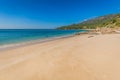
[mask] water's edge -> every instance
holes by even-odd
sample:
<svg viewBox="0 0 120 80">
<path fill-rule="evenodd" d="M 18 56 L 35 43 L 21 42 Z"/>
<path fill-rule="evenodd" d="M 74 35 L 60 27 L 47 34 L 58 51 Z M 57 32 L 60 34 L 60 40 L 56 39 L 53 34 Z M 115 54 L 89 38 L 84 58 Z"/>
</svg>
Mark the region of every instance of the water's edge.
<svg viewBox="0 0 120 80">
<path fill-rule="evenodd" d="M 50 36 L 52 37 L 48 37 L 41 39 L 43 38 L 33 39 L 31 37 L 31 41 L 30 39 L 22 40 L 17 42 L 9 43 L 11 44 L 6 43 L 4 44 L 0 44 L 0 51 L 2 51 L 16 48 L 24 46 L 37 44 L 46 42 L 60 39 L 71 37 L 77 34 L 78 33 L 84 33 L 89 31 L 87 30 L 81 30 L 79 31 L 74 31 L 74 34 L 73 32 L 68 34 L 61 35 L 53 36 L 55 37 Z M 2 30 L 3 32 L 7 30 Z M 19 31 L 17 30 L 12 30 L 14 31 Z M 26 31 L 28 30 L 24 30 L 22 31 Z M 21 34 L 20 31 L 19 34 Z M 18 32 L 15 33 L 17 34 Z M 9 31 L 8 29 L 7 31 Z M 33 31 L 34 31 L 34 30 L 33 29 Z M 38 29 L 38 31 L 39 31 L 39 30 Z M 0 32 L 1 32 L 1 31 L 0 30 Z M 11 30 L 11 32 L 12 32 L 12 31 Z M 54 31 L 54 33 L 55 33 L 55 32 Z M 30 33 L 29 32 L 29 34 L 30 34 Z M 12 36 L 13 36 L 13 35 L 12 34 Z M 33 34 L 33 36 L 34 36 L 34 35 Z"/>
<path fill-rule="evenodd" d="M 25 42 L 15 43 L 10 44 L 0 45 L 0 51 L 4 51 L 17 48 L 20 47 L 31 45 L 39 44 L 42 43 L 51 41 L 60 39 L 67 38 L 75 36 L 75 34 L 71 34 L 73 35 L 62 36 L 58 37 L 55 37 L 43 39 L 34 40 Z"/>
</svg>

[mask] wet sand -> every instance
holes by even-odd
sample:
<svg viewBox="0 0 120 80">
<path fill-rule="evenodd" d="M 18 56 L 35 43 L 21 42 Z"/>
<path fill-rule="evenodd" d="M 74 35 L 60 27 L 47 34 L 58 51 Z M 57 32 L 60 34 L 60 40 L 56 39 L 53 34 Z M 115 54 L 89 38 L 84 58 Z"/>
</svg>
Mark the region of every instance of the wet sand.
<svg viewBox="0 0 120 80">
<path fill-rule="evenodd" d="M 13 48 L 8 50 L 0 51 L 0 80 L 120 80 L 120 62 L 119 64 L 120 58 L 120 34 L 110 34 L 108 35 L 83 35 L 66 38 L 51 41 L 47 42 L 30 45 L 22 46 L 17 48 Z"/>
</svg>

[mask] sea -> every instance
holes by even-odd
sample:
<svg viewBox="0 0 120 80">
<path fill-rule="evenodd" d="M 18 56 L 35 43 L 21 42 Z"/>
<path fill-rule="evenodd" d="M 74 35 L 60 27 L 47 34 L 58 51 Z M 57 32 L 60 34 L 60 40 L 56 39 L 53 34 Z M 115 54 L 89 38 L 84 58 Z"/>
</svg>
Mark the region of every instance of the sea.
<svg viewBox="0 0 120 80">
<path fill-rule="evenodd" d="M 0 46 L 3 45 L 10 44 L 14 44 L 19 43 L 32 41 L 39 40 L 43 40 L 51 38 L 61 37 L 66 36 L 70 36 L 75 34 L 79 32 L 86 32 L 86 30 L 63 30 L 49 29 L 0 29 Z"/>
</svg>

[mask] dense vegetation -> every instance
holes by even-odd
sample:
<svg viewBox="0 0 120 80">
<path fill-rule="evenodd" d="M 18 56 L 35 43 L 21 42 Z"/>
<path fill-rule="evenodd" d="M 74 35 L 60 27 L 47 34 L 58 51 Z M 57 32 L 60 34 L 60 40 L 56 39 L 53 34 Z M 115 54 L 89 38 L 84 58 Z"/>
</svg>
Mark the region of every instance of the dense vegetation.
<svg viewBox="0 0 120 80">
<path fill-rule="evenodd" d="M 95 29 L 99 27 L 101 28 L 102 27 L 111 27 L 109 28 L 119 27 L 120 25 L 120 14 L 112 14 L 108 15 L 102 16 L 96 18 L 81 22 L 81 23 L 69 25 L 70 26 L 63 26 L 56 29 L 66 29 L 64 30 L 69 29 Z"/>
</svg>

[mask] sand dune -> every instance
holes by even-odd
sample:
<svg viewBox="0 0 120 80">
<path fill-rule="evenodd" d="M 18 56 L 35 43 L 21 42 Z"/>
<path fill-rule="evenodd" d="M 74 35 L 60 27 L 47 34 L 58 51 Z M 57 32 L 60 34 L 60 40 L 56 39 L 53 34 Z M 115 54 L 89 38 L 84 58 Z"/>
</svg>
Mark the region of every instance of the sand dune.
<svg viewBox="0 0 120 80">
<path fill-rule="evenodd" d="M 120 80 L 120 75 L 119 77 L 120 71 L 120 62 L 119 64 L 120 58 L 120 35 L 118 34 L 112 34 L 108 35 L 95 35 L 89 38 L 90 35 L 77 36 L 68 38 L 60 39 L 43 43 L 25 46 L 9 50 L 4 51 L 0 51 L 0 80 Z"/>
</svg>

